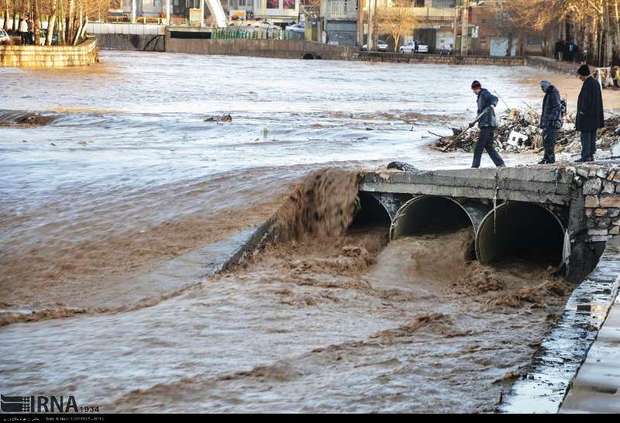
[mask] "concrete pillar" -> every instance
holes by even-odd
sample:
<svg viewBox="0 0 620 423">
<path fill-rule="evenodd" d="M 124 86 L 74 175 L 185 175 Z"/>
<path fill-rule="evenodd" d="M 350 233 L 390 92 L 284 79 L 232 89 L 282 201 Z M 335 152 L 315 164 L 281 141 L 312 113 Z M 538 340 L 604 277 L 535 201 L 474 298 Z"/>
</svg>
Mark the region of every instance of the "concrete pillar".
<svg viewBox="0 0 620 423">
<path fill-rule="evenodd" d="M 373 40 L 374 35 L 373 33 L 373 29 L 375 17 L 374 8 L 375 10 L 376 0 L 368 0 L 368 21 L 367 46 L 367 51 L 371 51 L 374 49 Z"/>
<path fill-rule="evenodd" d="M 131 23 L 136 23 L 136 18 L 137 4 L 137 0 L 131 0 Z"/>
<path fill-rule="evenodd" d="M 205 22 L 204 22 L 205 4 L 205 0 L 200 0 L 200 26 L 201 28 L 204 27 Z"/>
<path fill-rule="evenodd" d="M 464 56 L 468 55 L 469 47 L 469 0 L 464 0 L 463 3 L 462 26 L 461 49 L 461 55 Z"/>
<path fill-rule="evenodd" d="M 166 0 L 165 5 L 165 16 L 167 24 L 168 25 L 170 25 L 171 11 L 171 0 Z"/>
<path fill-rule="evenodd" d="M 131 23 L 136 23 L 136 11 L 137 9 L 136 0 L 131 0 Z"/>
<path fill-rule="evenodd" d="M 365 6 L 365 0 L 358 0 L 358 9 L 357 32 L 357 46 L 361 48 L 363 44 L 364 33 L 364 29 L 365 13 L 364 14 Z"/>
</svg>

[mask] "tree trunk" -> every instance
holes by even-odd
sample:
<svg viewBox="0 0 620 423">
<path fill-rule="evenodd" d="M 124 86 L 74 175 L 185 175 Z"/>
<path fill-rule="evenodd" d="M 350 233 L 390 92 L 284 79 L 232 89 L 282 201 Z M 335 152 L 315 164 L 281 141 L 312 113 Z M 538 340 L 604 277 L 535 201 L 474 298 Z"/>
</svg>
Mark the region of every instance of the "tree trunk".
<svg viewBox="0 0 620 423">
<path fill-rule="evenodd" d="M 609 4 L 609 0 L 603 0 L 603 14 L 604 36 L 604 44 L 603 65 L 606 66 L 611 65 L 613 59 L 612 36 L 611 24 L 610 20 L 611 18 Z"/>
<path fill-rule="evenodd" d="M 32 21 L 35 27 L 31 29 L 31 30 L 33 34 L 34 41 L 33 42 L 34 45 L 39 45 L 40 43 L 40 27 L 39 4 L 39 0 L 34 0 L 33 9 L 32 7 L 33 17 Z"/>
<path fill-rule="evenodd" d="M 58 45 L 66 45 L 66 31 L 65 26 L 66 18 L 64 8 L 64 2 L 61 0 L 59 0 L 59 9 L 57 26 L 58 36 Z"/>
<path fill-rule="evenodd" d="M 53 38 L 55 27 L 56 22 L 57 4 L 57 0 L 52 0 L 51 11 L 51 15 L 48 19 L 48 26 L 46 38 L 45 42 L 47 46 L 51 46 Z"/>
<path fill-rule="evenodd" d="M 13 30 L 16 31 L 19 29 L 19 16 L 18 12 L 17 1 L 15 1 L 13 9 Z"/>
<path fill-rule="evenodd" d="M 74 28 L 75 6 L 75 0 L 69 0 L 69 8 L 67 21 L 66 26 L 66 43 L 72 43 L 74 36 Z"/>
<path fill-rule="evenodd" d="M 619 3 L 620 5 L 620 0 L 614 0 L 613 6 L 614 6 L 613 10 L 614 22 L 615 22 L 614 29 L 614 35 L 613 42 L 614 44 L 612 61 L 615 61 L 616 59 L 620 59 L 620 8 Z"/>
<path fill-rule="evenodd" d="M 12 18 L 11 21 L 10 25 L 9 23 L 9 16 L 10 4 L 10 0 L 5 0 L 4 5 L 3 14 L 4 18 L 3 27 L 6 31 L 12 30 Z"/>
</svg>

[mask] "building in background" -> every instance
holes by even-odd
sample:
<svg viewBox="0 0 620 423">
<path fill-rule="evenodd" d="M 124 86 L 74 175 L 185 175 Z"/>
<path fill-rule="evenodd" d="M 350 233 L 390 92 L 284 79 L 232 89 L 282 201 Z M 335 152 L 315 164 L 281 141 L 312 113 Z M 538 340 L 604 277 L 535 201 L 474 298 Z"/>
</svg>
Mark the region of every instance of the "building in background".
<svg viewBox="0 0 620 423">
<path fill-rule="evenodd" d="M 300 14 L 300 0 L 220 0 L 222 7 L 230 19 L 259 19 L 282 25 L 298 22 Z M 129 20 L 145 21 L 166 17 L 166 5 L 170 1 L 170 12 L 173 18 L 188 19 L 191 11 L 199 10 L 203 0 L 122 0 L 122 10 Z M 208 8 L 204 6 L 205 17 L 209 16 Z"/>
<path fill-rule="evenodd" d="M 544 54 L 544 41 L 542 36 L 533 32 L 528 32 L 514 26 L 506 14 L 504 7 L 506 0 L 494 0 L 476 1 L 470 0 L 468 14 L 468 54 L 488 55 L 497 57 Z"/>
<path fill-rule="evenodd" d="M 253 0 L 253 8 L 252 10 L 254 18 L 259 18 L 270 21 L 274 23 L 292 23 L 298 21 L 300 13 L 300 0 Z"/>
<path fill-rule="evenodd" d="M 321 41 L 331 44 L 350 46 L 357 46 L 358 0 L 320 0 Z"/>
<path fill-rule="evenodd" d="M 409 37 L 405 38 L 404 42 L 414 39 L 419 42 L 429 46 L 429 52 L 432 53 L 444 50 L 453 50 L 455 45 L 454 30 L 456 7 L 456 0 L 413 0 L 412 4 L 414 15 L 418 18 L 419 22 L 413 34 Z"/>
</svg>

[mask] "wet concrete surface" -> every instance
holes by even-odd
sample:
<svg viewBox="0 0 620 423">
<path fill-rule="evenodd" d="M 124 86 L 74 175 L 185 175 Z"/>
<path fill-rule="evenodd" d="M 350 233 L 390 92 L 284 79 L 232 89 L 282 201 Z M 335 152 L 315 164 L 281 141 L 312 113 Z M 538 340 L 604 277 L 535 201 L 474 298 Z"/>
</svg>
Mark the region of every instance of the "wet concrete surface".
<svg viewBox="0 0 620 423">
<path fill-rule="evenodd" d="M 566 305 L 565 310 L 551 332 L 544 340 L 534 356 L 531 369 L 516 382 L 499 408 L 500 412 L 513 413 L 556 413 L 562 406 L 562 411 L 580 411 L 581 401 L 572 399 L 580 394 L 574 393 L 581 380 L 589 376 L 579 376 L 571 383 L 578 369 L 580 374 L 588 375 L 591 361 L 595 360 L 592 356 L 597 350 L 611 347 L 603 342 L 599 343 L 597 336 L 606 319 L 609 310 L 618 309 L 616 298 L 620 282 L 620 249 L 617 242 L 609 244 L 595 270 L 575 288 Z M 591 404 L 583 410 L 600 411 L 616 408 L 615 397 L 608 397 L 608 404 Z M 612 370 L 616 365 L 613 354 L 605 358 L 609 361 Z M 571 386 L 566 402 L 562 401 Z M 604 332 L 613 333 L 612 329 Z M 580 368 L 585 359 L 585 364 Z M 611 328 L 614 324 L 612 319 Z"/>
<path fill-rule="evenodd" d="M 594 342 L 588 352 L 585 361 L 572 381 L 570 387 L 560 409 L 560 413 L 620 413 L 620 298 L 617 294 L 618 281 L 616 278 L 616 297 L 614 302 L 610 305 L 608 314 L 598 333 Z M 613 272 L 609 272 L 609 278 L 613 277 Z"/>
</svg>

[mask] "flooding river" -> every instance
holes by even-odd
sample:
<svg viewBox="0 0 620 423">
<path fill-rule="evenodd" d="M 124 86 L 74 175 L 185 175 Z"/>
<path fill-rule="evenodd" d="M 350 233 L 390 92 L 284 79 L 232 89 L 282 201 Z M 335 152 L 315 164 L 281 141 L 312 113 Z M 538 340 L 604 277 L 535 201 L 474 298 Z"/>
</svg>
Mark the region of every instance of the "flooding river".
<svg viewBox="0 0 620 423">
<path fill-rule="evenodd" d="M 90 69 L 52 72 L 0 69 L 0 90 L 4 99 L 0 119 L 20 111 L 38 112 L 55 120 L 45 126 L 0 126 L 0 319 L 0 391 L 7 394 L 73 393 L 81 404 L 99 405 L 110 411 L 491 411 L 510 374 L 525 365 L 566 296 L 563 288 L 549 288 L 540 272 L 531 284 L 507 271 L 472 286 L 447 274 L 441 277 L 407 270 L 417 248 L 438 253 L 433 246 L 459 242 L 460 238 L 411 240 L 385 247 L 381 229 L 376 237 L 351 234 L 332 240 L 333 249 L 293 243 L 248 264 L 175 296 L 170 293 L 186 285 L 150 275 L 155 267 L 259 224 L 279 207 L 292 185 L 310 171 L 330 165 L 348 169 L 380 166 L 392 160 L 406 161 L 420 168 L 469 167 L 470 155 L 430 151 L 432 133 L 446 133 L 475 116 L 475 99 L 468 86 L 476 78 L 501 95 L 500 108 L 540 104 L 539 87 L 526 81 L 538 79 L 541 72 L 527 68 L 380 64 L 114 52 L 102 52 L 102 64 Z M 542 305 L 536 295 L 527 300 L 513 293 L 525 289 L 559 292 L 554 300 Z M 355 250 L 354 269 L 329 266 L 307 276 L 314 262 L 348 261 Z M 506 157 L 509 164 L 532 162 L 537 158 L 524 154 Z M 453 265 L 477 275 L 492 271 L 473 268 L 462 259 Z M 15 323 L 37 311 L 37 322 Z M 224 114 L 231 114 L 232 122 L 216 121 Z M 492 297 L 500 290 L 508 300 Z M 149 307 L 133 306 L 148 300 Z"/>
</svg>

